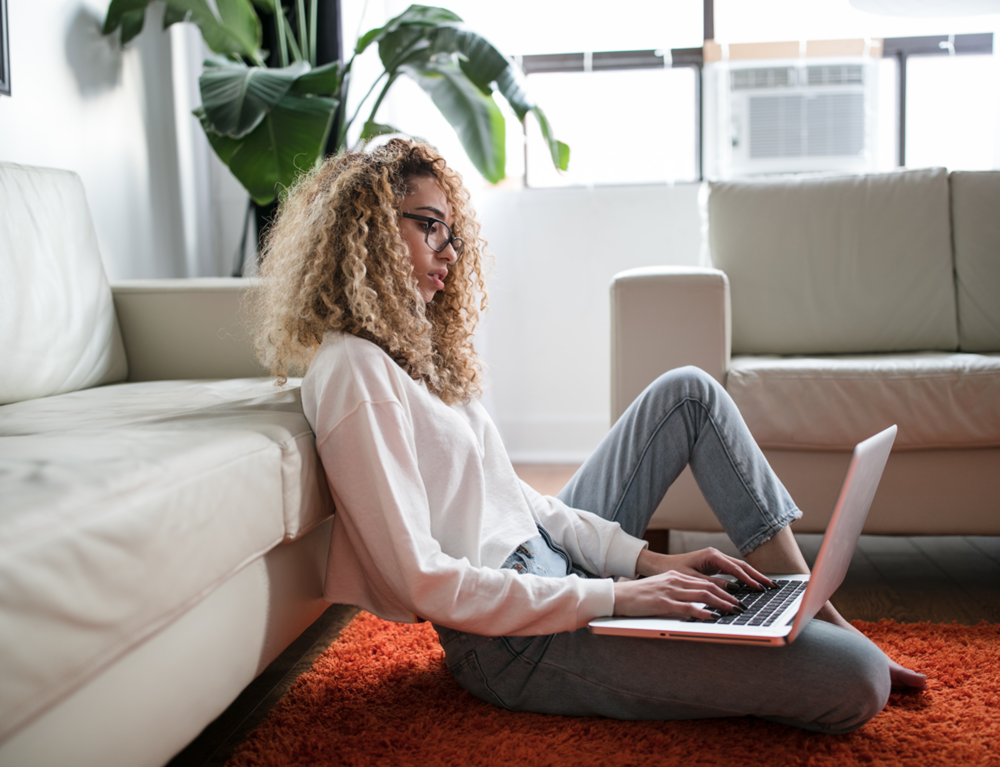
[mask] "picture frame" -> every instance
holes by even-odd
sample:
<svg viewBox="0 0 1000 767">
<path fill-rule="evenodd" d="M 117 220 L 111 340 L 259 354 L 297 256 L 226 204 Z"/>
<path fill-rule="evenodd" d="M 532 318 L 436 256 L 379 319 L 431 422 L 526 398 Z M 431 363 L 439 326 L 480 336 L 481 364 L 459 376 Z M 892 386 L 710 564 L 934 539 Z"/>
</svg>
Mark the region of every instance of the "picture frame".
<svg viewBox="0 0 1000 767">
<path fill-rule="evenodd" d="M 0 0 L 0 95 L 11 95 L 10 59 L 9 52 L 9 39 L 7 15 L 7 0 Z"/>
</svg>

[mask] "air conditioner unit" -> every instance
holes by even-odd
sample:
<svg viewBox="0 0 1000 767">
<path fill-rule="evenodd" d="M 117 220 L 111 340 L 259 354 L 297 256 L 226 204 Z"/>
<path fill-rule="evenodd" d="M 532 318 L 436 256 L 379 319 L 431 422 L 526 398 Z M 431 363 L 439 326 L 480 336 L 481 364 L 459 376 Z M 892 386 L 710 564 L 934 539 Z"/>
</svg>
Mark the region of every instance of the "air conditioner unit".
<svg viewBox="0 0 1000 767">
<path fill-rule="evenodd" d="M 864 172 L 876 170 L 877 63 L 870 56 L 835 59 L 806 58 L 790 60 L 719 62 L 705 68 L 707 143 L 706 171 L 710 177 L 727 178 L 764 174 L 818 171 Z"/>
</svg>

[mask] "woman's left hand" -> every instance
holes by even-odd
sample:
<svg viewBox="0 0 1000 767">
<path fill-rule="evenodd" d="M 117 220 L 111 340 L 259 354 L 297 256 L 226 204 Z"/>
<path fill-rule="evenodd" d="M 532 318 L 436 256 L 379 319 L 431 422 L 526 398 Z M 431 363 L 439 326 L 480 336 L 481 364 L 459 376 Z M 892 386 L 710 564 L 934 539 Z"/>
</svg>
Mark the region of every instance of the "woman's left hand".
<svg viewBox="0 0 1000 767">
<path fill-rule="evenodd" d="M 744 561 L 726 555 L 714 548 L 707 548 L 696 551 L 675 555 L 659 554 L 646 549 L 641 552 L 636 565 L 636 575 L 647 576 L 670 571 L 674 571 L 707 579 L 720 574 L 729 575 L 753 588 L 775 587 L 771 580 Z"/>
</svg>

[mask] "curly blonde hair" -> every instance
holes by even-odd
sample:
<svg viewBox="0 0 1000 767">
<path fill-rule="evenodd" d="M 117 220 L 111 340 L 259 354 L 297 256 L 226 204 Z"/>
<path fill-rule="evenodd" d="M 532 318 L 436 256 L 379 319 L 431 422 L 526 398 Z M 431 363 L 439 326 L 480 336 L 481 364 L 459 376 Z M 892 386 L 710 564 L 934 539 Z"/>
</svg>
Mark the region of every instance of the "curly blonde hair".
<svg viewBox="0 0 1000 767">
<path fill-rule="evenodd" d="M 482 270 L 485 245 L 463 181 L 431 146 L 413 141 L 396 139 L 370 152 L 347 152 L 330 158 L 296 182 L 281 205 L 265 244 L 258 287 L 251 291 L 248 307 L 254 327 L 255 344 L 259 359 L 283 384 L 289 376 L 304 372 L 328 329 L 354 334 L 378 344 L 413 380 L 421 380 L 447 404 L 469 400 L 481 392 L 482 371 L 473 346 L 474 329 L 487 303 Z M 449 268 L 444 287 L 427 305 L 417 290 L 408 250 L 396 225 L 401 204 L 416 176 L 433 177 L 446 195 L 454 216 L 453 232 L 466 243 L 462 257 Z"/>
</svg>

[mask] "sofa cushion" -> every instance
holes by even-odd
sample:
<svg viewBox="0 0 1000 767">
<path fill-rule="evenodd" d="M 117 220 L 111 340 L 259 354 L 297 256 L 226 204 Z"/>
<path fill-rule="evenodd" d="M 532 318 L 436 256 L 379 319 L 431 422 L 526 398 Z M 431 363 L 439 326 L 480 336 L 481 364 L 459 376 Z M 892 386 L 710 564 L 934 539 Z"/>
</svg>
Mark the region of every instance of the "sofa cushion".
<svg viewBox="0 0 1000 767">
<path fill-rule="evenodd" d="M 758 442 L 767 449 L 850 450 L 859 441 L 894 423 L 900 426 L 894 449 L 975 448 L 1000 446 L 1000 354 L 988 355 L 926 352 L 906 354 L 811 357 L 746 356 L 733 358 L 726 385 Z"/>
<path fill-rule="evenodd" d="M 957 288 L 959 344 L 963 351 L 1000 351 L 1000 214 L 1000 171 L 981 172 L 952 172 L 950 176 L 953 234 Z"/>
<path fill-rule="evenodd" d="M 732 349 L 735 354 L 823 354 L 956 349 L 958 341 L 952 261 L 947 172 L 943 168 L 871 175 L 793 178 L 711 183 L 707 204 L 711 264 L 725 271 L 730 281 L 732 302 Z"/>
<path fill-rule="evenodd" d="M 312 434 L 302 413 L 297 387 L 276 391 L 270 380 L 235 380 L 216 382 L 163 382 L 113 385 L 0 407 L 0 645 L 4 682 L 0 690 L 0 729 L 7 731 L 87 679 L 207 595 L 236 572 L 286 539 L 298 537 L 330 515 L 331 505 L 324 475 L 318 469 Z"/>
<path fill-rule="evenodd" d="M 98 250 L 96 236 L 80 179 L 75 173 L 0 163 L 0 286 L 0 405 L 126 379 L 127 364 L 109 287 Z"/>
</svg>

